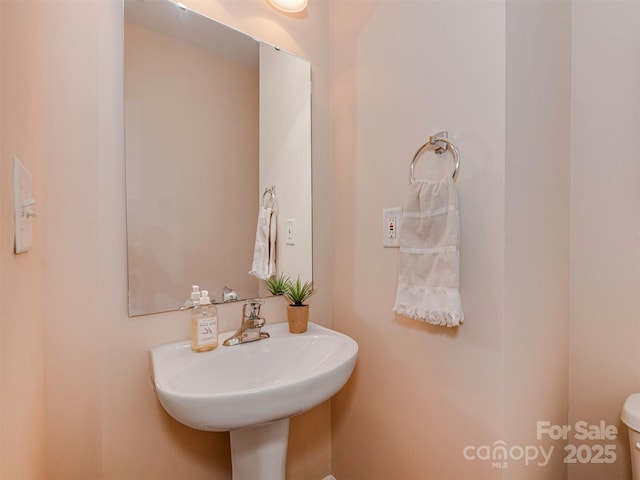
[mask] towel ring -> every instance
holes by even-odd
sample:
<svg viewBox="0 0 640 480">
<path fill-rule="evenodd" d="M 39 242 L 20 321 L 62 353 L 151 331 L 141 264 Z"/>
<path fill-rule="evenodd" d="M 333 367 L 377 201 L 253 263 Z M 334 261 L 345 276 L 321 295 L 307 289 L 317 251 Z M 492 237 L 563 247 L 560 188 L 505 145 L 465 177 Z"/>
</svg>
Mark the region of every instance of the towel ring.
<svg viewBox="0 0 640 480">
<path fill-rule="evenodd" d="M 451 141 L 446 138 L 447 132 L 442 132 L 430 136 L 428 141 L 421 146 L 417 151 L 414 156 L 410 166 L 410 179 L 412 184 L 415 180 L 415 165 L 420 156 L 431 146 L 435 146 L 435 153 L 440 154 L 450 149 L 454 160 L 454 168 L 451 179 L 456 180 L 459 170 L 460 161 L 459 156 L 459 152 L 456 146 Z M 443 142 L 445 145 L 441 146 Z"/>
<path fill-rule="evenodd" d="M 264 189 L 266 190 L 264 191 L 262 196 L 261 201 L 262 208 L 267 208 L 266 206 L 266 202 L 268 198 L 264 199 L 267 195 L 271 195 L 272 205 L 273 206 L 275 206 L 276 199 L 275 192 L 275 186 L 271 186 Z"/>
</svg>

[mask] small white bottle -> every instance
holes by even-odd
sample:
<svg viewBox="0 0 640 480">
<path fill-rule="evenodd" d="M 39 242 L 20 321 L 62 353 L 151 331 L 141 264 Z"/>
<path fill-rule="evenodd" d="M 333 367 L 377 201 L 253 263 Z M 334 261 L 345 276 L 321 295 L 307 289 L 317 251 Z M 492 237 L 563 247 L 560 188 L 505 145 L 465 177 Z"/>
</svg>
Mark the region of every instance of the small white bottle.
<svg viewBox="0 0 640 480">
<path fill-rule="evenodd" d="M 218 320 L 217 309 L 211 302 L 207 290 L 202 290 L 198 305 L 192 311 L 191 336 L 191 347 L 193 352 L 204 352 L 212 350 L 218 346 Z"/>
</svg>

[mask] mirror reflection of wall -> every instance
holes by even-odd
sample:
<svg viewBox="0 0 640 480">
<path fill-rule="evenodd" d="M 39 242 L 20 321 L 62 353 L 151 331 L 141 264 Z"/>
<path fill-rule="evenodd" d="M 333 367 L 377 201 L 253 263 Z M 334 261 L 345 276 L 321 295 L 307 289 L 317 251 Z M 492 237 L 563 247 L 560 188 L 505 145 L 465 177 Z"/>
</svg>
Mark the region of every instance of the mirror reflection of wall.
<svg viewBox="0 0 640 480">
<path fill-rule="evenodd" d="M 277 270 L 295 278 L 299 275 L 302 280 L 310 280 L 312 276 L 311 236 L 312 232 L 311 215 L 311 131 L 309 127 L 311 112 L 311 89 L 309 64 L 265 44 L 260 44 L 260 192 L 271 186 L 276 186 L 277 208 L 277 230 L 280 240 L 277 244 Z M 262 284 L 260 294 L 268 294 Z"/>
<path fill-rule="evenodd" d="M 129 293 L 129 314 L 137 315 L 174 310 L 183 303 L 195 283 L 211 291 L 214 301 L 222 301 L 222 287 L 229 286 L 242 299 L 268 294 L 259 280 L 249 274 L 253 253 L 257 216 L 262 192 L 266 186 L 275 186 L 278 202 L 277 270 L 288 275 L 311 279 L 310 70 L 309 63 L 168 1 L 144 2 L 125 0 L 125 127 Z M 287 240 L 286 230 L 293 222 L 295 238 Z"/>
</svg>

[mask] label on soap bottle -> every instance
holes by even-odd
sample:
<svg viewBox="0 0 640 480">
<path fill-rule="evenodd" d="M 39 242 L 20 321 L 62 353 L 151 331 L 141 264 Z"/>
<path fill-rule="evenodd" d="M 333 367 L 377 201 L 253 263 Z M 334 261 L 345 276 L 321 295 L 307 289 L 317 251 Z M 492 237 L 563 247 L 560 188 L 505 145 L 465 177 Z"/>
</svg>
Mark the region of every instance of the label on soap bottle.
<svg viewBox="0 0 640 480">
<path fill-rule="evenodd" d="M 218 321 L 217 316 L 198 318 L 197 339 L 197 344 L 201 346 L 207 345 L 216 344 L 218 340 Z"/>
</svg>

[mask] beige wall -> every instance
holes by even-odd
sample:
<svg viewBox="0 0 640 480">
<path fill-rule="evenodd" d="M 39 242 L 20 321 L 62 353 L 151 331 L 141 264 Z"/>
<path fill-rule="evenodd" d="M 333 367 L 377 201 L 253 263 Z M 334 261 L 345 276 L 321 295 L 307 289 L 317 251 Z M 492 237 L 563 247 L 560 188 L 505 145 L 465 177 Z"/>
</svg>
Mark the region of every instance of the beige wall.
<svg viewBox="0 0 640 480">
<path fill-rule="evenodd" d="M 13 156 L 18 157 L 33 174 L 33 194 L 38 203 L 34 209 L 45 214 L 47 208 L 43 204 L 43 179 L 40 175 L 45 151 L 42 132 L 43 96 L 45 84 L 42 80 L 43 59 L 41 23 L 43 15 L 42 5 L 31 2 L 2 1 L 1 29 L 1 58 L 2 70 L 0 99 L 2 106 L 1 149 L 0 174 L 2 195 L 0 217 L 1 230 L 0 283 L 0 372 L 2 400 L 0 406 L 0 479 L 32 479 L 45 478 L 44 365 L 43 320 L 43 232 L 41 219 L 34 220 L 34 250 L 14 256 L 13 223 Z"/>
<path fill-rule="evenodd" d="M 616 442 L 583 442 L 616 445 L 618 460 L 612 464 L 577 464 L 569 466 L 570 478 L 583 480 L 616 479 L 630 478 L 627 428 L 618 419 L 626 395 L 640 391 L 640 323 L 638 319 L 640 282 L 638 233 L 640 229 L 640 145 L 638 113 L 640 109 L 640 3 L 615 2 L 574 2 L 573 7 L 572 66 L 572 101 L 573 107 L 571 147 L 571 316 L 569 421 L 605 422 L 617 426 L 620 434 Z M 600 139 L 616 139 L 609 145 Z"/>
<path fill-rule="evenodd" d="M 554 442 L 547 434 L 537 439 L 537 421 L 548 421 L 555 425 L 567 425 L 569 313 L 569 194 L 571 51 L 571 4 L 567 2 L 506 2 L 507 53 L 506 62 L 506 156 L 505 205 L 506 215 L 504 352 L 505 416 L 505 439 L 509 445 L 531 445 L 554 450 L 547 466 L 512 461 L 502 476 L 506 479 L 535 480 L 566 478 L 566 466 L 563 462 L 565 441 Z"/>
<path fill-rule="evenodd" d="M 288 468 L 291 478 L 318 479 L 331 472 L 340 480 L 361 479 L 564 478 L 556 452 L 551 468 L 498 470 L 483 462 L 463 460 L 462 448 L 499 440 L 526 442 L 540 415 L 561 423 L 567 414 L 566 347 L 570 345 L 568 422 L 604 420 L 620 427 L 616 464 L 570 466 L 568 479 L 629 478 L 627 436 L 617 418 L 625 395 L 640 390 L 638 304 L 638 139 L 638 4 L 579 2 L 572 4 L 570 201 L 567 205 L 567 145 L 560 135 L 567 132 L 567 6 L 522 10 L 500 2 L 312 2 L 307 13 L 289 17 L 276 13 L 264 1 L 189 2 L 195 9 L 311 60 L 314 76 L 313 138 L 314 278 L 319 291 L 312 302 L 312 319 L 352 335 L 360 344 L 360 358 L 351 383 L 332 401 L 292 421 Z M 2 63 L 0 346 L 2 478 L 128 479 L 229 478 L 228 435 L 197 432 L 175 423 L 161 409 L 147 379 L 147 351 L 150 346 L 189 337 L 187 320 L 178 313 L 132 318 L 127 317 L 126 255 L 121 72 L 121 10 L 118 2 L 1 2 Z M 392 315 L 398 251 L 380 247 L 380 209 L 401 204 L 408 185 L 408 164 L 416 148 L 434 131 L 447 128 L 463 154 L 459 188 L 462 232 L 462 296 L 467 321 L 458 331 L 440 329 Z M 35 195 L 43 216 L 36 221 L 35 250 L 13 256 L 10 159 L 17 154 L 34 174 Z M 224 329 L 232 328 L 240 316 L 239 305 L 224 305 L 219 308 Z M 268 320 L 283 319 L 284 302 L 273 298 L 264 308 Z M 570 339 L 566 327 L 566 289 L 570 292 Z M 546 236 L 534 229 L 530 218 L 545 221 Z M 570 283 L 567 279 L 567 234 L 571 253 Z M 528 136 L 553 135 L 541 146 Z M 543 23 L 547 37 L 530 32 Z M 521 89 L 520 78 L 529 80 L 534 89 Z"/>
<path fill-rule="evenodd" d="M 9 156 L 17 152 L 33 172 L 41 213 L 34 252 L 16 258 L 12 254 L 10 203 L 2 199 L 2 408 L 3 478 L 45 478 L 44 440 L 46 428 L 46 478 L 53 479 L 225 479 L 231 474 L 228 435 L 204 433 L 183 427 L 163 413 L 147 378 L 147 350 L 155 344 L 189 338 L 188 320 L 179 313 L 129 318 L 127 312 L 125 205 L 122 115 L 122 10 L 119 1 L 2 2 L 3 118 L 14 117 L 12 125 L 3 124 L 2 153 L 3 197 L 9 195 Z M 314 110 L 314 187 L 321 205 L 328 197 L 328 76 L 327 5 L 315 3 L 303 18 L 284 17 L 262 1 L 188 2 L 203 12 L 311 60 L 318 79 L 315 90 L 319 105 Z M 330 472 L 329 403 L 293 420 L 288 470 L 293 478 L 321 478 Z M 314 273 L 319 291 L 312 305 L 312 321 L 329 324 L 329 267 L 321 262 Z M 224 330 L 235 327 L 239 321 L 241 304 L 219 307 Z M 276 298 L 264 307 L 267 321 L 284 320 L 284 302 Z M 318 228 L 316 250 L 321 259 L 329 257 L 328 234 Z M 329 209 L 318 207 L 313 221 L 328 224 Z"/>
<path fill-rule="evenodd" d="M 311 117 L 311 67 L 306 61 L 262 43 L 260 49 L 260 187 L 259 192 L 270 186 L 275 186 L 277 201 L 277 228 L 276 263 L 277 271 L 295 279 L 299 275 L 302 281 L 312 280 L 312 234 L 311 149 L 311 131 L 309 124 Z M 286 223 L 289 218 L 295 221 L 295 245 L 287 245 Z M 266 293 L 266 288 L 261 283 L 261 287 Z"/>
<path fill-rule="evenodd" d="M 0 168 L 4 168 L 4 163 L 2 153 L 3 136 L 2 123 L 2 99 L 3 95 L 2 84 L 3 84 L 2 77 L 3 72 L 2 67 L 2 61 L 0 61 Z M 3 421 L 2 421 L 4 414 L 2 396 L 0 393 L 0 472 L 3 472 L 4 459 L 3 440 L 4 434 Z M 4 293 L 2 286 L 2 255 L 0 251 L 0 361 L 2 358 L 2 319 L 4 318 L 2 297 Z M 8 227 L 4 225 L 7 222 L 6 217 L 0 217 L 0 249 L 4 252 L 4 242 L 3 231 Z M 0 178 L 0 216 L 5 200 L 3 194 L 6 188 Z M 2 60 L 2 10 L 0 7 L 0 60 Z M 3 384 L 2 370 L 0 366 L 0 389 Z"/>
<path fill-rule="evenodd" d="M 331 4 L 332 51 L 333 229 L 333 326 L 357 339 L 361 348 L 353 380 L 332 402 L 332 444 L 334 475 L 340 480 L 365 479 L 498 479 L 502 473 L 485 462 L 464 460 L 462 453 L 466 445 L 480 445 L 500 439 L 504 430 L 502 411 L 504 404 L 504 320 L 505 30 L 505 4 L 500 2 L 337 2 Z M 445 128 L 462 153 L 460 177 L 457 182 L 461 213 L 462 296 L 466 324 L 455 331 L 393 315 L 398 251 L 381 246 L 381 210 L 402 204 L 408 188 L 409 166 L 414 152 L 432 134 Z M 443 161 L 430 154 L 423 161 Z"/>
<path fill-rule="evenodd" d="M 4 136 L 2 128 L 2 100 L 3 94 L 2 86 L 3 82 L 2 78 L 3 76 L 2 61 L 0 61 L 0 168 L 4 169 L 4 162 L 2 152 L 3 138 Z M 3 472 L 4 458 L 3 439 L 4 435 L 3 418 L 5 414 L 3 407 L 2 395 L 0 393 L 0 472 Z M 2 254 L 0 251 L 0 361 L 2 358 L 2 327 L 4 315 L 2 298 L 4 294 L 2 287 Z M 3 215 L 0 219 L 0 249 L 4 252 L 4 241 L 3 232 L 9 226 L 5 225 L 7 219 Z M 2 194 L 7 190 L 0 177 L 0 216 L 4 203 L 7 201 Z M 0 60 L 3 60 L 2 53 L 2 8 L 0 8 Z M 0 388 L 2 388 L 3 380 L 2 370 L 0 366 Z"/>
<path fill-rule="evenodd" d="M 463 279 L 462 288 L 467 321 L 456 338 L 456 345 L 439 348 L 452 337 L 425 326 L 398 321 L 391 313 L 395 254 L 381 249 L 378 241 L 379 210 L 400 203 L 407 176 L 396 172 L 398 151 L 407 160 L 414 151 L 400 143 L 417 124 L 448 115 L 438 102 L 455 97 L 457 69 L 473 69 L 474 57 L 448 41 L 444 68 L 434 69 L 423 45 L 437 45 L 438 26 L 420 32 L 413 18 L 442 18 L 450 4 L 360 3 L 333 7 L 334 55 L 333 111 L 336 179 L 333 229 L 346 233 L 334 243 L 334 325 L 357 337 L 362 349 L 354 380 L 333 404 L 334 473 L 340 478 L 594 478 L 630 478 L 626 430 L 617 418 L 626 395 L 639 389 L 637 299 L 638 159 L 638 5 L 632 2 L 507 2 L 505 24 L 497 17 L 475 22 L 457 13 L 454 24 L 459 22 L 478 49 L 493 52 L 506 47 L 506 90 L 483 96 L 490 106 L 506 94 L 506 133 L 480 131 L 481 137 L 507 143 L 505 155 L 494 160 L 505 165 L 505 176 L 493 186 L 506 196 L 495 200 L 496 209 L 504 205 L 504 230 L 482 217 L 489 203 L 481 192 L 486 182 L 476 169 L 478 147 L 464 144 L 470 129 L 461 135 L 462 173 L 458 183 L 461 194 L 462 232 L 474 232 L 462 250 Z M 615 424 L 621 432 L 615 444 L 618 458 L 613 464 L 563 465 L 565 443 L 536 438 L 537 421 L 574 426 L 576 421 Z M 498 433 L 511 443 L 555 447 L 549 467 L 526 467 L 513 462 L 505 471 L 465 471 L 456 437 L 468 437 L 472 431 L 489 444 Z M 437 377 L 438 370 L 461 370 L 493 366 L 502 370 L 500 376 L 474 375 L 487 389 L 485 403 L 475 401 L 471 420 L 448 408 L 439 393 L 444 391 L 460 402 L 479 387 L 471 380 L 455 388 L 456 375 Z M 471 330 L 472 321 L 495 333 L 497 358 L 493 363 L 485 351 L 468 363 L 460 355 L 480 333 Z M 469 106 L 464 112 L 454 98 L 448 108 L 464 119 L 483 112 L 484 119 L 472 126 L 488 130 L 500 121 L 501 111 Z M 498 297 L 495 315 L 469 302 L 478 287 L 498 293 L 504 286 L 504 303 Z M 494 416 L 494 431 L 482 431 L 474 422 L 497 403 L 505 412 Z M 488 25 L 506 30 L 505 46 L 476 30 Z M 451 84 L 439 86 L 426 109 L 418 94 L 445 77 Z M 483 85 L 483 77 L 466 72 L 472 89 Z M 482 250 L 484 241 L 501 249 L 492 257 Z M 423 129 L 456 128 L 441 122 Z M 477 264 L 499 267 L 504 260 L 504 268 L 480 270 Z M 452 69 L 446 62 L 449 56 L 459 60 Z M 577 445 L 584 443 L 569 435 L 568 442 Z M 616 138 L 614 145 L 596 139 Z M 502 78 L 496 70 L 491 86 Z"/>
</svg>

